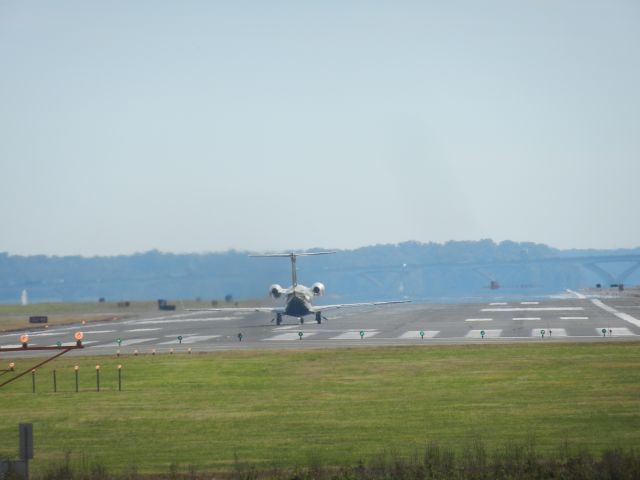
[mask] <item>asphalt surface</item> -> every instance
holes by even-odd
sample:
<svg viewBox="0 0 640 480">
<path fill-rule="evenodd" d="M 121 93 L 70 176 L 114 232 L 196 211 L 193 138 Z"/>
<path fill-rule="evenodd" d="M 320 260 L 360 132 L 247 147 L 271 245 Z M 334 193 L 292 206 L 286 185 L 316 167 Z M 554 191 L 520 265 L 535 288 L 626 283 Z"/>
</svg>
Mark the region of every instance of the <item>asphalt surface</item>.
<svg viewBox="0 0 640 480">
<path fill-rule="evenodd" d="M 89 355 L 113 355 L 119 350 L 122 354 L 163 352 L 210 351 L 246 349 L 316 348 L 357 347 L 389 345 L 430 345 L 474 343 L 588 341 L 592 342 L 638 340 L 640 335 L 640 298 L 578 298 L 579 294 L 567 294 L 566 297 L 535 301 L 531 300 L 448 305 L 432 304 L 407 304 L 333 311 L 328 320 L 319 325 L 308 315 L 303 326 L 295 318 L 285 317 L 282 326 L 276 326 L 268 313 L 187 312 L 150 312 L 135 319 L 54 327 L 29 333 L 29 346 L 54 346 L 58 341 L 66 345 L 74 344 L 73 333 L 83 331 L 85 348 L 74 353 Z M 18 346 L 20 333 L 0 334 L 0 350 Z M 33 351 L 33 356 L 46 353 Z M 10 356 L 13 352 L 5 352 L 4 356 Z"/>
</svg>

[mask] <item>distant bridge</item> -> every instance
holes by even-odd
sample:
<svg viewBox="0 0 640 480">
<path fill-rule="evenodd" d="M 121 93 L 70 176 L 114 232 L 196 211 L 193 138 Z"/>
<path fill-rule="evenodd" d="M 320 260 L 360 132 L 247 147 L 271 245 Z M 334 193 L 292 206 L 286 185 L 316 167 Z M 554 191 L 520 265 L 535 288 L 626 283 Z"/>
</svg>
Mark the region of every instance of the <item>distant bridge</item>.
<svg viewBox="0 0 640 480">
<path fill-rule="evenodd" d="M 422 271 L 437 268 L 465 268 L 479 272 L 486 277 L 492 277 L 487 273 L 492 267 L 519 266 L 526 266 L 542 264 L 573 264 L 582 266 L 597 275 L 603 283 L 610 285 L 623 284 L 630 275 L 640 268 L 640 255 L 634 254 L 627 255 L 603 255 L 585 256 L 551 257 L 535 259 L 524 258 L 519 260 L 489 262 L 436 262 L 397 264 L 373 266 L 348 266 L 349 271 L 359 273 L 363 276 L 368 278 L 374 283 L 378 283 L 374 276 L 378 273 L 398 273 L 418 270 Z M 621 263 L 630 263 L 629 267 L 619 273 L 615 274 L 606 269 L 606 264 L 619 264 Z M 322 270 L 329 272 L 334 271 L 343 271 L 343 267 L 328 267 Z"/>
</svg>

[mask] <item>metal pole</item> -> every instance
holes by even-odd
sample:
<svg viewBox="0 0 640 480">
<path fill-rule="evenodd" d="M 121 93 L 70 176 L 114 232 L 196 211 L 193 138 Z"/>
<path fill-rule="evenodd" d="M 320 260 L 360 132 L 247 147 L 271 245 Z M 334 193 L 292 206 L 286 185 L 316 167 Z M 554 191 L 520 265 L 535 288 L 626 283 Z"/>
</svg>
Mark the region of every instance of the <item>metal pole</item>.
<svg viewBox="0 0 640 480">
<path fill-rule="evenodd" d="M 57 391 L 57 383 L 56 374 L 56 370 L 54 369 L 52 373 L 53 373 L 53 385 L 54 393 L 58 392 Z"/>
<path fill-rule="evenodd" d="M 121 365 L 118 365 L 118 388 L 120 392 L 122 390 L 122 386 L 121 369 L 122 368 Z"/>
<path fill-rule="evenodd" d="M 32 371 L 32 392 L 35 393 L 36 393 L 35 375 L 36 370 L 34 368 Z"/>
<path fill-rule="evenodd" d="M 96 374 L 97 390 L 95 391 L 99 392 L 100 390 L 100 369 L 98 368 L 96 368 Z"/>
<path fill-rule="evenodd" d="M 79 390 L 79 376 L 78 367 L 76 366 L 74 370 L 75 370 L 75 388 L 76 394 Z"/>
<path fill-rule="evenodd" d="M 43 365 L 68 352 L 76 347 L 71 348 L 66 348 L 62 351 L 54 356 L 36 365 L 33 369 L 36 369 Z M 16 380 L 29 372 L 29 370 L 25 370 L 25 371 L 8 380 L 1 384 L 0 383 L 0 388 Z M 4 348 L 3 351 L 13 351 L 18 349 L 9 350 Z M 40 350 L 45 348 L 43 347 L 38 349 Z M 33 348 L 29 350 L 36 350 Z"/>
</svg>

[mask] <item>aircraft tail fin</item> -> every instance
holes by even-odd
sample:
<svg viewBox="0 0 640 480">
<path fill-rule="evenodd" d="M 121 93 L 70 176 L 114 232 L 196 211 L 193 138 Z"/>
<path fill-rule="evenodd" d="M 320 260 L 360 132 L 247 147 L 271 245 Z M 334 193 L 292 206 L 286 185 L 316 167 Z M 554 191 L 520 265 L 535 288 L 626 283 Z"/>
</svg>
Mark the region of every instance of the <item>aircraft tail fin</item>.
<svg viewBox="0 0 640 480">
<path fill-rule="evenodd" d="M 258 254 L 248 255 L 251 257 L 289 257 L 291 261 L 292 277 L 292 286 L 295 287 L 297 286 L 296 257 L 301 256 L 310 256 L 325 255 L 337 253 L 336 251 L 322 251 L 318 252 L 299 252 L 268 254 Z"/>
</svg>

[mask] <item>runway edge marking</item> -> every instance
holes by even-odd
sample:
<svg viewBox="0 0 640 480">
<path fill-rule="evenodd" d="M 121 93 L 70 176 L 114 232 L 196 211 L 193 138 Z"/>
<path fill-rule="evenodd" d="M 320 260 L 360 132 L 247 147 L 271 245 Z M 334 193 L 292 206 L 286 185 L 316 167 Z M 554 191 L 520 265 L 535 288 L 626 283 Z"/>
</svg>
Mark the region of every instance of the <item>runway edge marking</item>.
<svg viewBox="0 0 640 480">
<path fill-rule="evenodd" d="M 602 309 L 614 315 L 620 319 L 629 323 L 639 328 L 640 328 L 640 321 L 627 313 L 621 312 L 612 307 L 605 304 L 599 299 L 591 299 L 592 303 Z"/>
</svg>

